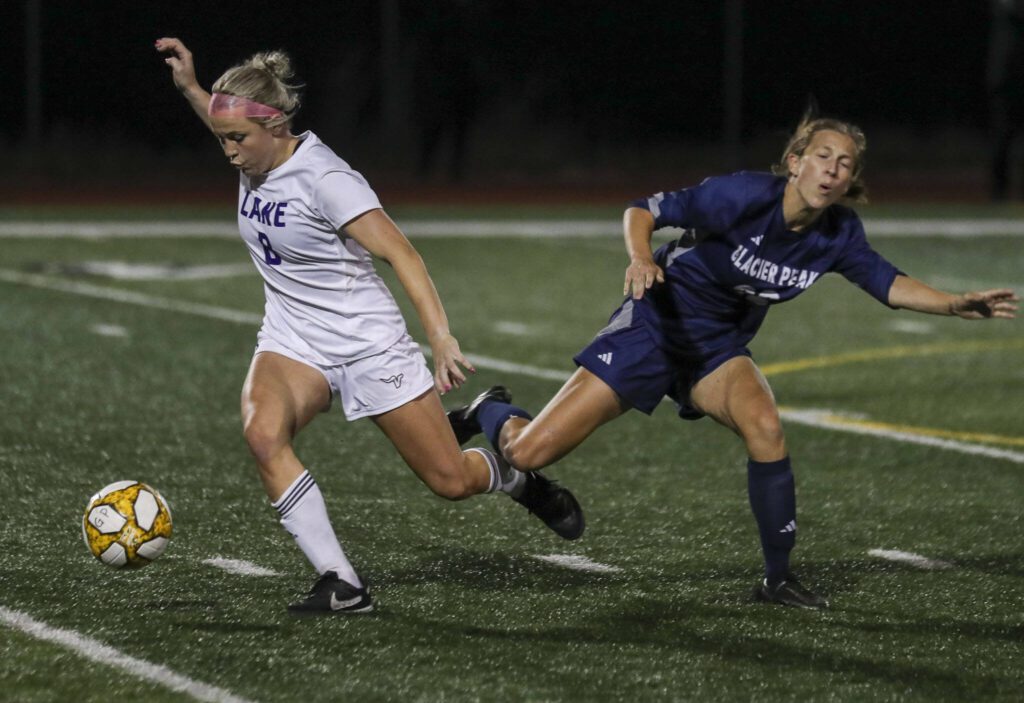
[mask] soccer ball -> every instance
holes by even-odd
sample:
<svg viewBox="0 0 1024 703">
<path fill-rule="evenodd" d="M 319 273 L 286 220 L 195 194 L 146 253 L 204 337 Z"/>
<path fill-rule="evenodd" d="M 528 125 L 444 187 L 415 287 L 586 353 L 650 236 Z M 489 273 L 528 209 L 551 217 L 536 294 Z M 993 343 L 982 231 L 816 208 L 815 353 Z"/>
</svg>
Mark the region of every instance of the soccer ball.
<svg viewBox="0 0 1024 703">
<path fill-rule="evenodd" d="M 136 481 L 119 481 L 106 486 L 90 498 L 83 519 L 83 538 L 91 553 L 103 563 L 116 568 L 145 566 L 162 554 L 166 548 L 172 533 L 172 520 L 170 511 L 162 496 L 152 487 Z"/>
</svg>

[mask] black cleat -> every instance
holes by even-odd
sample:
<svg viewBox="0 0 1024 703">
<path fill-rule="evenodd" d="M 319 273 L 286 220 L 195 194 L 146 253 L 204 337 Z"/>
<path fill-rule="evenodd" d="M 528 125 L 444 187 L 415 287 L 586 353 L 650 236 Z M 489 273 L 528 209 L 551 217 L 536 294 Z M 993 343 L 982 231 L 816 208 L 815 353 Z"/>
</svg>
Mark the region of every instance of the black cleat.
<svg viewBox="0 0 1024 703">
<path fill-rule="evenodd" d="M 476 435 L 481 433 L 482 429 L 477 419 L 477 414 L 481 403 L 488 400 L 493 400 L 498 402 L 511 403 L 511 394 L 505 386 L 496 385 L 479 395 L 468 405 L 457 408 L 447 412 L 447 416 L 459 444 L 463 445 Z"/>
<path fill-rule="evenodd" d="M 824 598 L 803 587 L 792 574 L 787 574 L 785 579 L 773 585 L 768 585 L 766 578 L 755 588 L 754 596 L 757 600 L 789 606 L 807 609 L 828 609 L 828 601 Z"/>
<path fill-rule="evenodd" d="M 526 473 L 527 482 L 522 494 L 514 499 L 543 521 L 547 526 L 564 539 L 575 540 L 582 536 L 585 528 L 584 515 L 578 502 L 571 492 L 537 471 Z"/>
<path fill-rule="evenodd" d="M 339 578 L 335 572 L 329 571 L 320 577 L 304 599 L 288 605 L 288 611 L 297 615 L 321 615 L 370 613 L 374 607 L 373 601 L 366 588 L 358 588 Z"/>
</svg>

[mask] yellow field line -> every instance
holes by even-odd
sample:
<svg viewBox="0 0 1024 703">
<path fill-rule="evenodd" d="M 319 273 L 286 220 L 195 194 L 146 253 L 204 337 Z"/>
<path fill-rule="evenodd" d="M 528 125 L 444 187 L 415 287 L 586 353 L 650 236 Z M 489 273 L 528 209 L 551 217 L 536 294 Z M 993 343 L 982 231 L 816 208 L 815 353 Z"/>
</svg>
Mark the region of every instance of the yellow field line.
<svg viewBox="0 0 1024 703">
<path fill-rule="evenodd" d="M 764 365 L 761 369 L 765 376 L 770 376 L 855 363 L 954 353 L 971 353 L 1017 349 L 1024 349 L 1024 339 L 1013 339 L 1002 341 L 988 341 L 942 342 L 919 345 L 905 345 L 801 359 Z M 823 414 L 822 419 L 832 425 L 924 437 L 1009 446 L 1024 446 L 1024 437 L 1009 436 L 986 433 L 957 431 L 854 419 L 831 414 Z"/>
<path fill-rule="evenodd" d="M 953 353 L 964 353 L 1007 350 L 1012 349 L 1024 349 L 1024 338 L 1002 341 L 943 342 L 913 346 L 907 345 L 873 349 L 767 364 L 760 367 L 764 376 L 770 376 L 821 368 L 825 368 L 854 363 Z"/>
<path fill-rule="evenodd" d="M 897 433 L 914 436 L 931 437 L 961 441 L 1013 446 L 1024 446 L 1024 437 L 1018 437 L 986 433 L 957 431 L 856 419 L 825 412 L 820 415 L 821 422 L 840 427 L 860 428 L 888 433 Z M 794 408 L 779 408 L 783 411 L 799 411 Z"/>
</svg>

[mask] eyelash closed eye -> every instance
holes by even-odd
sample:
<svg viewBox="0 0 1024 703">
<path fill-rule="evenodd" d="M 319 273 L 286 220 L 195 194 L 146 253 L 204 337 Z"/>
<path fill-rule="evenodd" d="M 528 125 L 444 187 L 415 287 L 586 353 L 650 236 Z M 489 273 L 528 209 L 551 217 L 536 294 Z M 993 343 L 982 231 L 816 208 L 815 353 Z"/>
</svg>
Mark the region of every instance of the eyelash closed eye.
<svg viewBox="0 0 1024 703">
<path fill-rule="evenodd" d="M 852 165 L 849 161 L 842 157 L 838 162 L 838 167 L 847 170 L 852 170 Z M 830 158 L 831 154 L 823 152 L 817 154 L 819 159 L 826 160 Z"/>
</svg>

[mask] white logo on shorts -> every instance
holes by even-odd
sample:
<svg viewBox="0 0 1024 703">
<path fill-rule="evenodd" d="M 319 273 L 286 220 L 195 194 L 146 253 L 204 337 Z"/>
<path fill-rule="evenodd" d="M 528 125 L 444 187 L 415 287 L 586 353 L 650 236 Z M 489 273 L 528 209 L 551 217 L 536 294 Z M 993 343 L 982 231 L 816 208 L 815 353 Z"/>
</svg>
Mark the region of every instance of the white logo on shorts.
<svg viewBox="0 0 1024 703">
<path fill-rule="evenodd" d="M 382 382 L 395 384 L 394 385 L 396 389 L 401 387 L 404 376 L 404 374 L 399 374 L 395 375 L 388 378 L 384 378 L 378 379 Z"/>
<path fill-rule="evenodd" d="M 610 352 L 605 353 L 597 355 L 599 359 L 608 365 L 612 364 L 611 363 L 613 354 Z"/>
</svg>

